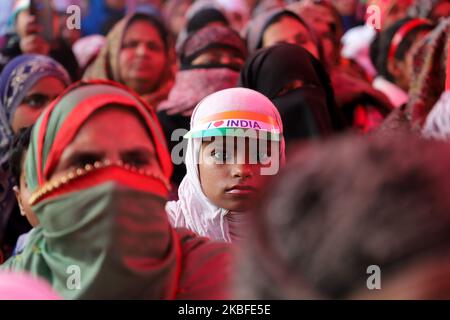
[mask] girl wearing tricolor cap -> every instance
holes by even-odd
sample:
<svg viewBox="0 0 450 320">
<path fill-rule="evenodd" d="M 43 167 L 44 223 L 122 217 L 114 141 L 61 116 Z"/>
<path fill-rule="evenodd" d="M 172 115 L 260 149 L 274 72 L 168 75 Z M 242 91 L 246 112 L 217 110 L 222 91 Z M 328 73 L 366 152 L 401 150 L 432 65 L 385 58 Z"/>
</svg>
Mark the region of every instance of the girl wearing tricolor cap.
<svg viewBox="0 0 450 320">
<path fill-rule="evenodd" d="M 241 239 L 247 213 L 265 181 L 278 172 L 279 166 L 283 164 L 285 159 L 285 147 L 281 117 L 276 108 L 269 99 L 254 90 L 243 88 L 232 88 L 213 93 L 202 100 L 195 109 L 191 118 L 191 129 L 185 137 L 188 141 L 186 156 L 187 173 L 178 190 L 180 200 L 169 202 L 166 207 L 170 222 L 176 227 L 185 227 L 201 235 L 219 241 L 230 242 Z"/>
</svg>

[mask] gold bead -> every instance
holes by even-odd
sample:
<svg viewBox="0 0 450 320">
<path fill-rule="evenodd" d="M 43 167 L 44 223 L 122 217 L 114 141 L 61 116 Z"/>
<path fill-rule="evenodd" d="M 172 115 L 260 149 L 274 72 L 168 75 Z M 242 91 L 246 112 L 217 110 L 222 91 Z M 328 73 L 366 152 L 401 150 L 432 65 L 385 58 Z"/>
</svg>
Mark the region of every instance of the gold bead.
<svg viewBox="0 0 450 320">
<path fill-rule="evenodd" d="M 89 172 L 90 171 L 94 168 L 91 164 L 87 164 L 85 167 L 85 170 Z"/>
<path fill-rule="evenodd" d="M 80 176 L 84 174 L 84 170 L 80 168 L 79 167 L 76 171 L 77 176 Z"/>
<path fill-rule="evenodd" d="M 105 160 L 104 161 L 104 165 L 106 166 L 110 166 L 111 164 L 111 160 L 107 159 Z"/>
<path fill-rule="evenodd" d="M 64 176 L 61 178 L 61 183 L 64 184 L 66 184 L 68 182 L 68 178 Z"/>
<path fill-rule="evenodd" d="M 102 166 L 102 163 L 98 161 L 97 160 L 94 164 L 94 168 L 98 169 L 99 168 Z"/>
<path fill-rule="evenodd" d="M 75 178 L 75 176 L 74 172 L 70 172 L 68 175 L 68 178 L 71 180 Z"/>
</svg>

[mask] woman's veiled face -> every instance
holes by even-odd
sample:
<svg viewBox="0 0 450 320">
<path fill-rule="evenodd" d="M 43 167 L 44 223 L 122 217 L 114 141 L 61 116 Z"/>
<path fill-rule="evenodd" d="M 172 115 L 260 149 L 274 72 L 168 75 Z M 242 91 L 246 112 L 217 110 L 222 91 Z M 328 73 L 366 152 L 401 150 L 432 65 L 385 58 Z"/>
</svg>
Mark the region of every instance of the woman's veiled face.
<svg viewBox="0 0 450 320">
<path fill-rule="evenodd" d="M 319 58 L 319 53 L 317 47 L 312 38 L 311 35 L 303 24 L 297 20 L 289 16 L 285 16 L 276 22 L 271 24 L 264 32 L 262 46 L 267 47 L 271 46 L 275 44 L 284 42 L 299 45 L 309 51 L 314 57 Z"/>
<path fill-rule="evenodd" d="M 59 79 L 53 76 L 49 76 L 38 80 L 35 84 L 26 94 L 24 98 L 16 110 L 13 116 L 11 125 L 14 133 L 17 133 L 20 129 L 32 126 L 36 121 L 39 116 L 48 104 L 64 91 L 65 87 L 64 83 Z"/>
<path fill-rule="evenodd" d="M 64 150 L 57 166 L 55 170 L 50 178 L 60 177 L 77 168 L 83 168 L 88 164 L 92 165 L 97 161 L 102 161 L 109 160 L 113 162 L 123 161 L 122 162 L 138 169 L 149 170 L 159 174 L 161 170 L 156 155 L 155 147 L 142 121 L 132 112 L 127 110 L 123 107 L 104 107 L 90 116 L 86 122 L 82 125 L 74 139 Z"/>
<path fill-rule="evenodd" d="M 150 93 L 158 87 L 167 63 L 167 57 L 164 43 L 158 31 L 150 22 L 143 20 L 136 20 L 130 25 L 125 33 L 122 44 L 119 60 L 121 80 L 129 87 L 140 94 Z"/>
</svg>

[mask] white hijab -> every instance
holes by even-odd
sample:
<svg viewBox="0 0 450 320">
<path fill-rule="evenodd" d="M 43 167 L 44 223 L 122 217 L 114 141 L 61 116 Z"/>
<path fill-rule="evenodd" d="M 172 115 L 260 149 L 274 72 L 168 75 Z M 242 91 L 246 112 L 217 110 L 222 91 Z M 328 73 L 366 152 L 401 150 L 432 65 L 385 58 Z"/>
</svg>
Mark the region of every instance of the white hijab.
<svg viewBox="0 0 450 320">
<path fill-rule="evenodd" d="M 422 135 L 427 138 L 432 138 L 438 140 L 450 141 L 450 90 L 448 90 L 443 92 L 440 98 L 428 115 L 422 129 Z"/>
<path fill-rule="evenodd" d="M 184 227 L 193 231 L 202 236 L 208 237 L 214 240 L 226 242 L 231 242 L 228 222 L 225 216 L 230 212 L 213 204 L 204 194 L 200 182 L 198 168 L 199 156 L 202 138 L 189 138 L 188 143 L 185 163 L 187 169 L 187 173 L 180 185 L 179 190 L 179 200 L 168 202 L 166 208 L 171 224 L 175 227 Z M 258 113 L 275 119 L 275 130 L 281 133 L 280 142 L 280 164 L 283 165 L 285 161 L 285 143 L 282 134 L 283 130 L 280 116 L 276 108 L 268 98 L 256 91 L 245 88 L 232 88 L 219 91 L 208 96 L 201 101 L 194 110 L 191 119 L 191 131 L 206 117 L 219 113 L 233 111 Z"/>
</svg>

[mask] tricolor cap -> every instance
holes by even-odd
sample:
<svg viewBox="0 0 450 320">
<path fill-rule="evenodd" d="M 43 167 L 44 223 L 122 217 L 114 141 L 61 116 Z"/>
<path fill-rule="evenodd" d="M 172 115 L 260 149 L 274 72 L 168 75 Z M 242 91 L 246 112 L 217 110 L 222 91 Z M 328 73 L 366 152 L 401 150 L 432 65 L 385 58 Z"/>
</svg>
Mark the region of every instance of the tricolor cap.
<svg viewBox="0 0 450 320">
<path fill-rule="evenodd" d="M 269 99 L 257 91 L 245 88 L 232 88 L 219 91 L 212 94 L 203 99 L 195 108 L 191 118 L 191 129 L 183 138 L 200 138 L 218 136 L 226 136 L 249 137 L 249 133 L 256 133 L 258 137 L 262 136 L 269 140 L 280 141 L 283 133 L 283 128 L 281 119 L 277 109 Z"/>
</svg>

